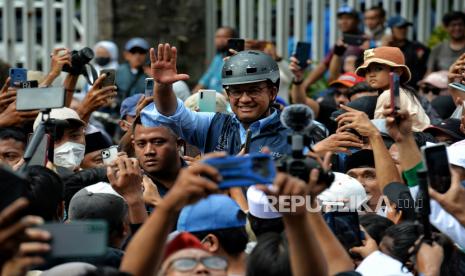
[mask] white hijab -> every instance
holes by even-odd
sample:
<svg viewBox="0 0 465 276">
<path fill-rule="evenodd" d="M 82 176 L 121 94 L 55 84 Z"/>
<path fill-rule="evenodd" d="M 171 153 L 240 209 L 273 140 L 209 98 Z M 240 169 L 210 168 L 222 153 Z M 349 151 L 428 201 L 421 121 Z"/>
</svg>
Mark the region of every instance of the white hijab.
<svg viewBox="0 0 465 276">
<path fill-rule="evenodd" d="M 106 41 L 100 41 L 94 45 L 94 51 L 95 53 L 97 48 L 101 47 L 105 49 L 109 52 L 110 56 L 110 61 L 107 65 L 103 66 L 97 65 L 99 64 L 94 63 L 94 66 L 98 74 L 103 69 L 117 69 L 118 65 L 118 48 L 116 44 L 114 42 L 105 40 Z"/>
</svg>

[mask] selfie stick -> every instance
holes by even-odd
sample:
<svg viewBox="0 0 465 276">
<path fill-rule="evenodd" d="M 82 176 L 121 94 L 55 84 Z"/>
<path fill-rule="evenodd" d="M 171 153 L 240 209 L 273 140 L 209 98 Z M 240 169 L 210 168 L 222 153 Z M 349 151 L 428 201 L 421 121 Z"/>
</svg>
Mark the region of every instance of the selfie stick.
<svg viewBox="0 0 465 276">
<path fill-rule="evenodd" d="M 50 115 L 51 109 L 45 109 L 41 110 L 42 114 L 42 118 L 37 128 L 34 132 L 31 139 L 26 148 L 23 158 L 25 162 L 24 169 L 27 168 L 30 161 L 42 140 L 45 134 L 50 134 L 51 140 L 49 144 L 48 150 L 48 154 L 47 159 L 53 163 L 54 151 L 54 146 L 55 130 L 56 122 L 54 119 L 50 119 Z"/>
</svg>

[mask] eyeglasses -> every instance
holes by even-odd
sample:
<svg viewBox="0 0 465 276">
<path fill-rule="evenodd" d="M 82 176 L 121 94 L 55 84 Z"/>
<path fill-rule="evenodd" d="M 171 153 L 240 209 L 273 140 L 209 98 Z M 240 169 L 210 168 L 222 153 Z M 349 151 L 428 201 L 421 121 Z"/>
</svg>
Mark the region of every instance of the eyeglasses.
<svg viewBox="0 0 465 276">
<path fill-rule="evenodd" d="M 226 87 L 226 92 L 227 90 L 228 95 L 236 99 L 240 99 L 245 92 L 249 97 L 254 98 L 255 98 L 261 95 L 264 89 L 269 87 L 266 85 L 264 86 L 257 86 L 248 88 L 230 87 Z"/>
<path fill-rule="evenodd" d="M 226 270 L 228 263 L 224 258 L 216 256 L 207 256 L 209 257 L 193 258 L 181 258 L 173 260 L 168 266 L 168 268 L 173 267 L 176 271 L 183 272 L 187 272 L 193 270 L 200 262 L 207 268 L 214 270 Z"/>
</svg>

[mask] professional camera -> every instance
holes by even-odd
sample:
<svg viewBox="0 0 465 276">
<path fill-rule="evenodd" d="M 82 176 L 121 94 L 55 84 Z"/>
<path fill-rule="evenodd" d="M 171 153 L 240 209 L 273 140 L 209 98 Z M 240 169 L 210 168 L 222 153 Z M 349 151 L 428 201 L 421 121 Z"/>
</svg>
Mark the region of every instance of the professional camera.
<svg viewBox="0 0 465 276">
<path fill-rule="evenodd" d="M 282 124 L 293 131 L 288 136 L 288 142 L 291 146 L 292 152 L 290 156 L 282 156 L 277 162 L 279 171 L 285 172 L 297 177 L 308 183 L 310 173 L 313 168 L 318 168 L 320 172 L 318 182 L 325 182 L 328 186 L 334 181 L 334 175 L 331 171 L 325 172 L 319 165 L 317 161 L 304 155 L 303 153 L 305 146 L 310 146 L 312 139 L 307 133 L 311 127 L 314 116 L 313 111 L 308 106 L 301 104 L 295 104 L 285 107 L 281 115 L 281 120 Z"/>
<path fill-rule="evenodd" d="M 87 64 L 92 60 L 94 56 L 94 52 L 88 47 L 84 47 L 83 49 L 79 50 L 80 51 L 76 50 L 71 51 L 71 67 L 67 64 L 64 65 L 62 70 L 69 73 L 73 75 L 78 75 L 82 74 L 85 66 Z"/>
</svg>

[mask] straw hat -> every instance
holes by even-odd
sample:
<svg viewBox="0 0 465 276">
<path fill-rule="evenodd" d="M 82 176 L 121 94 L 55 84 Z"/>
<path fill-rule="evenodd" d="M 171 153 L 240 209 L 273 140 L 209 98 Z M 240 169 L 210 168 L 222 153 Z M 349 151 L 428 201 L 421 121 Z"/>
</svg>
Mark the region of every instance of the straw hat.
<svg viewBox="0 0 465 276">
<path fill-rule="evenodd" d="M 401 82 L 405 83 L 409 81 L 411 77 L 411 73 L 409 69 L 405 64 L 405 59 L 403 54 L 398 47 L 379 47 L 377 48 L 369 49 L 364 51 L 364 62 L 361 66 L 356 69 L 356 74 L 364 77 L 366 72 L 366 68 L 372 63 L 385 64 L 391 67 L 400 68 L 404 71 L 400 77 Z"/>
</svg>

